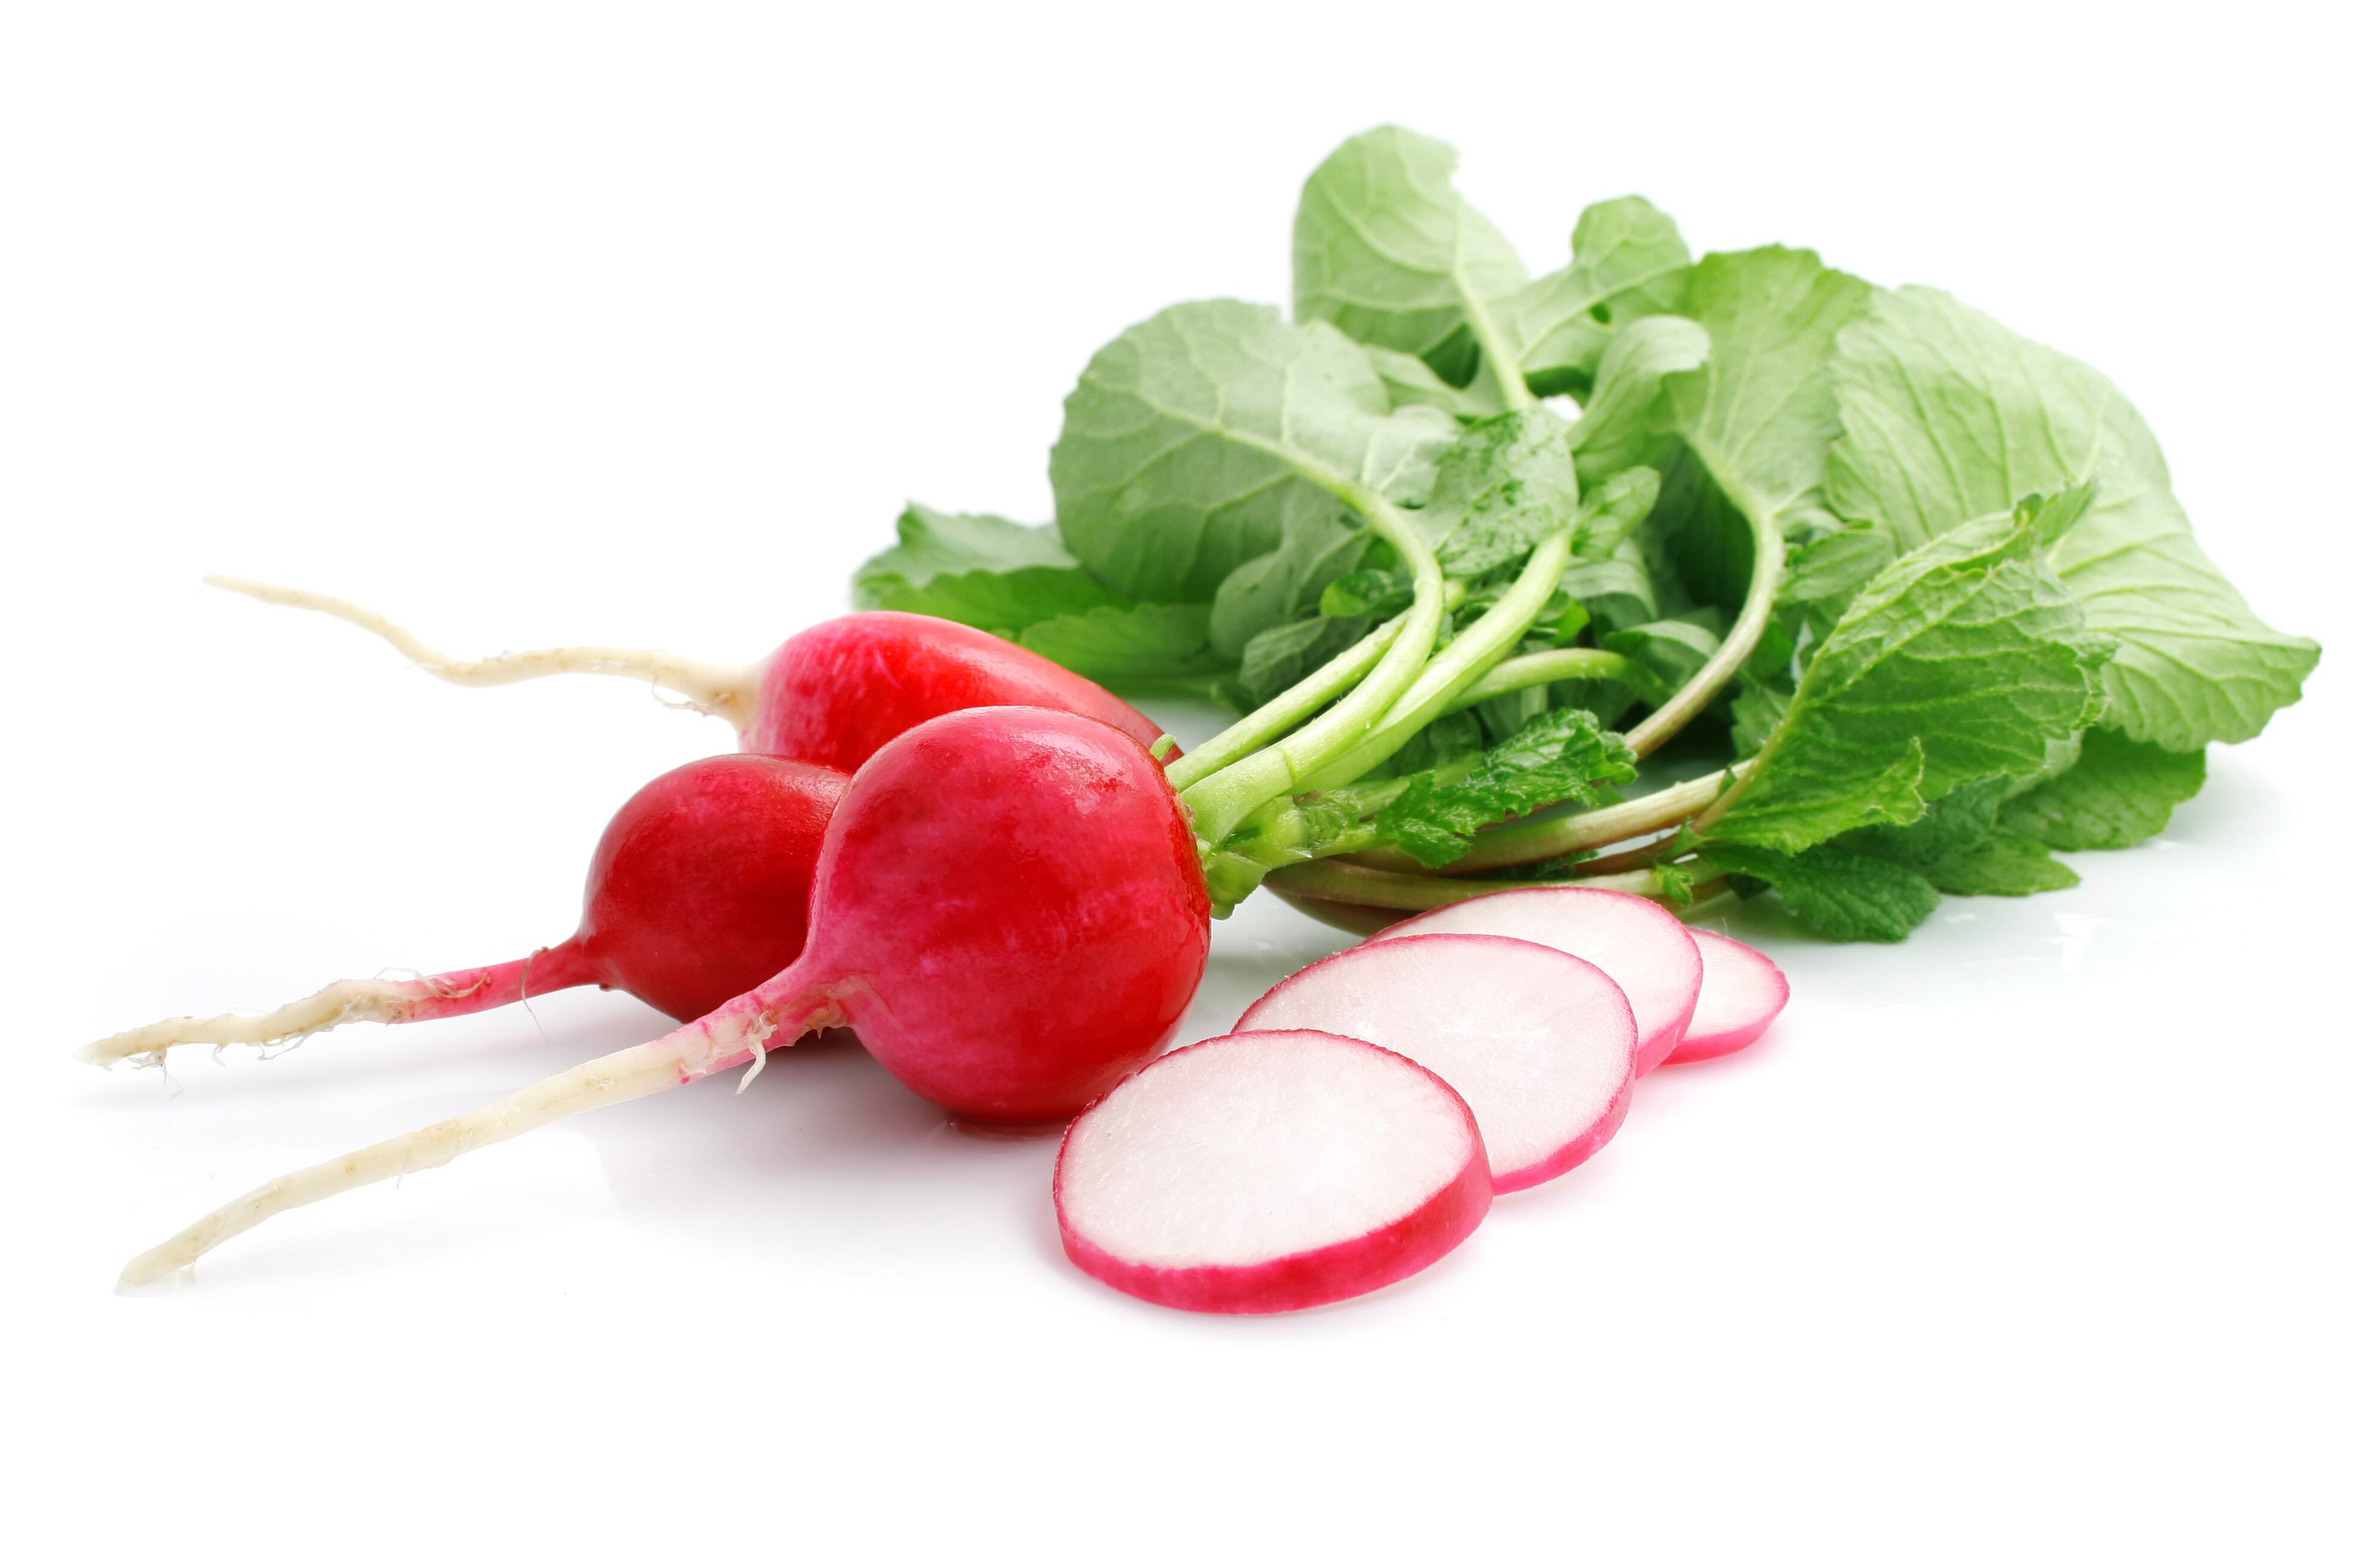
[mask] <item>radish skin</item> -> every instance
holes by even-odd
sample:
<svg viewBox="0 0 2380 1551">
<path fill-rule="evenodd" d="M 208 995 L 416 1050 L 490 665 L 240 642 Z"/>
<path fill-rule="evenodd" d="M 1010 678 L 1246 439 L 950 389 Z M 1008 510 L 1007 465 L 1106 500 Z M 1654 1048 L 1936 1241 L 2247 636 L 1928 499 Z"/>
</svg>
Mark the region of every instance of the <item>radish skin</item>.
<svg viewBox="0 0 2380 1551">
<path fill-rule="evenodd" d="M 1524 939 L 1572 954 L 1608 974 L 1627 996 L 1637 1025 L 1636 1072 L 1640 1076 L 1662 1063 L 1682 1037 L 1692 1019 L 1703 975 L 1702 957 L 1686 927 L 1667 909 L 1646 898 L 1605 889 L 1575 886 L 1517 889 L 1445 905 L 1382 928 L 1375 941 L 1433 933 L 1486 933 Z"/>
<path fill-rule="evenodd" d="M 798 633 L 758 663 L 741 667 L 710 666 L 663 652 L 607 648 L 547 648 L 465 660 L 438 650 L 382 614 L 320 592 L 219 576 L 205 578 L 212 585 L 273 604 L 325 613 L 375 634 L 444 683 L 481 688 L 567 673 L 630 677 L 683 696 L 690 707 L 730 722 L 746 752 L 778 755 L 851 773 L 893 736 L 951 711 L 1005 704 L 1075 711 L 1120 730 L 1147 750 L 1163 735 L 1156 724 L 1111 692 L 1012 642 L 952 620 L 888 612 L 864 612 L 839 617 Z"/>
<path fill-rule="evenodd" d="M 1052 1190 L 1063 1250 L 1077 1267 L 1123 1292 L 1170 1307 L 1207 1313 L 1284 1313 L 1358 1296 L 1413 1275 L 1455 1248 L 1483 1220 L 1493 1195 L 1485 1145 L 1470 1109 L 1443 1080 L 1411 1060 L 1361 1041 L 1305 1030 L 1236 1034 L 1183 1048 L 1133 1075 L 1075 1119 L 1060 1149 Z"/>
<path fill-rule="evenodd" d="M 1670 1065 L 1712 1059 L 1740 1051 L 1764 1035 L 1788 1002 L 1790 990 L 1785 977 L 1773 961 L 1754 948 L 1721 934 L 1699 928 L 1689 928 L 1704 961 L 1705 973 L 1693 1020 L 1684 1036 L 1667 1059 Z"/>
<path fill-rule="evenodd" d="M 946 715 L 893 739 L 857 773 L 829 823 L 812 889 L 809 938 L 798 959 L 763 984 L 662 1038 L 584 1064 L 491 1106 L 276 1180 L 215 1211 L 126 1267 L 124 1287 L 151 1283 L 279 1212 L 377 1181 L 429 1168 L 553 1121 L 681 1084 L 763 1056 L 815 1029 L 848 1025 L 897 1081 L 966 1120 L 1025 1125 L 1067 1118 L 1157 1052 L 1187 1010 L 1206 959 L 1209 924 L 1195 845 L 1160 766 L 1123 734 L 1081 716 L 1033 708 L 993 708 Z"/>
<path fill-rule="evenodd" d="M 1485 1139 L 1497 1193 L 1526 1189 L 1574 1169 L 1606 1144 L 1625 1117 L 1634 1077 L 1635 1027 L 1627 999 L 1608 975 L 1567 953 L 1512 937 L 1431 935 L 1368 942 L 1330 956 L 1289 977 L 1255 1001 L 1233 1030 L 1318 1029 L 1367 1041 L 1415 1060 L 1447 1081 L 1469 1104 Z"/>
<path fill-rule="evenodd" d="M 466 1014 L 588 983 L 625 991 L 686 1022 L 768 979 L 798 953 L 808 935 L 809 883 L 832 814 L 850 782 L 840 770 L 768 756 L 726 755 L 692 762 L 664 774 L 636 793 L 605 827 L 589 870 L 581 925 L 569 939 L 511 963 L 409 980 L 346 980 L 264 1015 L 169 1019 L 84 1046 L 77 1056 L 103 1067 L 122 1059 L 152 1065 L 173 1048 L 188 1045 L 273 1047 L 350 1022 L 399 1024 Z"/>
</svg>

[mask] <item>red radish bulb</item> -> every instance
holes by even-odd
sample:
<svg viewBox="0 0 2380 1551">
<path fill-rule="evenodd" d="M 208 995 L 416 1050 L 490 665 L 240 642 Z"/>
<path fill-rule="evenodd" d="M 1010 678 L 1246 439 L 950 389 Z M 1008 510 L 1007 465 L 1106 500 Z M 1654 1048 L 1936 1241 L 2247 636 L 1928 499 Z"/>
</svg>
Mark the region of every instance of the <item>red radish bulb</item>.
<svg viewBox="0 0 2380 1551">
<path fill-rule="evenodd" d="M 1627 1000 L 1609 975 L 1567 953 L 1509 937 L 1439 935 L 1368 942 L 1325 959 L 1282 981 L 1248 1009 L 1233 1030 L 1316 1029 L 1365 1040 L 1415 1060 L 1447 1081 L 1469 1104 L 1485 1139 L 1495 1188 L 1500 1194 L 1539 1183 L 1573 1169 L 1604 1145 L 1623 1120 L 1633 1085 L 1636 1031 Z"/>
<path fill-rule="evenodd" d="M 741 667 L 709 666 L 658 651 L 601 648 L 544 648 L 473 660 L 455 659 L 429 646 L 382 615 L 324 594 L 234 578 L 211 576 L 212 584 L 263 601 L 331 614 L 379 636 L 447 683 L 480 688 L 562 674 L 584 673 L 635 678 L 685 696 L 694 708 L 731 722 L 745 751 L 796 758 L 850 772 L 898 733 L 953 710 L 1000 705 L 1035 706 L 1075 712 L 1115 728 L 1147 749 L 1163 735 L 1154 723 L 1111 692 L 1014 643 L 956 621 L 891 612 L 858 612 L 799 632 L 758 663 Z"/>
<path fill-rule="evenodd" d="M 1486 1148 L 1469 1107 L 1443 1080 L 1409 1060 L 1366 1042 L 1305 1030 L 1235 1034 L 1182 1048 L 1132 1075 L 1075 1120 L 1059 1152 L 1053 1191 L 1062 1246 L 1075 1266 L 1119 1290 L 1167 1306 L 1206 1313 L 1274 1314 L 1351 1298 L 1406 1278 L 1443 1256 L 1477 1228 L 1493 1197 Z"/>
<path fill-rule="evenodd" d="M 1688 928 L 1704 960 L 1705 973 L 1692 1022 L 1682 1039 L 1667 1059 L 1672 1064 L 1706 1060 L 1730 1054 L 1747 1047 L 1764 1034 L 1785 1006 L 1791 991 L 1779 968 L 1763 953 L 1733 939 L 1699 928 Z"/>
<path fill-rule="evenodd" d="M 1702 957 L 1687 929 L 1669 910 L 1644 897 L 1588 887 L 1550 886 L 1499 892 L 1439 907 L 1384 928 L 1374 940 L 1439 933 L 1482 933 L 1524 939 L 1568 952 L 1606 972 L 1626 995 L 1636 1022 L 1638 1043 L 1636 1068 L 1639 1076 L 1661 1063 L 1682 1038 L 1692 1019 L 1703 975 Z"/>
<path fill-rule="evenodd" d="M 284 1210 L 380 1180 L 428 1168 L 561 1118 L 679 1085 L 759 1058 L 816 1029 L 849 1025 L 896 1080 L 965 1118 L 998 1123 L 1040 1123 L 1069 1117 L 1160 1049 L 1191 1002 L 1208 944 L 1208 898 L 1184 815 L 1156 760 L 1127 735 L 1071 712 L 998 707 L 943 716 L 892 739 L 858 771 L 829 822 L 811 890 L 809 939 L 797 960 L 764 983 L 669 1035 L 579 1066 L 483 1109 L 276 1180 L 215 1211 L 128 1266 L 123 1283 L 136 1287 L 172 1274 L 214 1245 Z"/>
<path fill-rule="evenodd" d="M 691 1019 L 769 978 L 796 954 L 808 935 L 810 880 L 831 816 L 850 781 L 838 769 L 766 756 L 739 754 L 700 759 L 667 772 L 636 793 L 604 829 L 589 871 L 580 927 L 562 943 L 509 963 L 410 980 L 344 980 L 268 1014 L 169 1019 L 84 1046 L 77 1054 L 101 1066 L 128 1058 L 154 1060 L 177 1045 L 273 1045 L 352 1021 L 399 1024 L 457 1016 L 586 983 L 624 990 L 680 1020 Z"/>
</svg>

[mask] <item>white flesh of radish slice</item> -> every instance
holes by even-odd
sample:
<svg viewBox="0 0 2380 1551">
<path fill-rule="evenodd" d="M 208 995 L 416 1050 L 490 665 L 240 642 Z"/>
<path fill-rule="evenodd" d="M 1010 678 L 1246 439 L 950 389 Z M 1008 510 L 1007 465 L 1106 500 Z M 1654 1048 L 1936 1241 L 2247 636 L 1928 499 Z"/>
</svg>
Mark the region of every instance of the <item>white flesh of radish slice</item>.
<svg viewBox="0 0 2380 1551">
<path fill-rule="evenodd" d="M 1639 896 L 1586 887 L 1555 886 L 1497 893 L 1442 906 L 1383 929 L 1373 940 L 1434 933 L 1474 933 L 1505 936 L 1540 943 L 1576 956 L 1606 972 L 1626 994 L 1636 1021 L 1638 1044 L 1635 1070 L 1640 1075 L 1664 1061 L 1691 1023 L 1703 973 L 1701 957 L 1687 928 L 1668 909 Z"/>
<path fill-rule="evenodd" d="M 1293 975 L 1258 1000 L 1239 1021 L 1238 1030 L 1304 1028 L 1351 1036 L 1410 1057 L 1447 1081 L 1468 1102 L 1485 1139 L 1495 1189 L 1501 1194 L 1541 1182 L 1581 1164 L 1608 1140 L 1624 1115 L 1633 1082 L 1635 1030 L 1627 1000 L 1609 975 L 1572 955 L 1510 937 L 1439 935 L 1366 943 L 1328 958 Z"/>
<path fill-rule="evenodd" d="M 1759 951 L 1722 934 L 1689 927 L 1704 961 L 1705 974 L 1690 1027 L 1667 1060 L 1673 1063 L 1706 1060 L 1736 1052 L 1760 1037 L 1784 1007 L 1790 994 L 1786 979 L 1774 963 Z"/>
<path fill-rule="evenodd" d="M 1126 1079 L 1072 1122 L 1058 1157 L 1053 1196 L 1067 1256 L 1097 1279 L 1148 1301 L 1201 1313 L 1281 1313 L 1353 1297 L 1410 1276 L 1458 1245 L 1482 1220 L 1492 1195 L 1484 1145 L 1471 1113 L 1452 1087 L 1413 1061 L 1361 1041 L 1305 1030 L 1223 1036 L 1179 1049 Z"/>
</svg>

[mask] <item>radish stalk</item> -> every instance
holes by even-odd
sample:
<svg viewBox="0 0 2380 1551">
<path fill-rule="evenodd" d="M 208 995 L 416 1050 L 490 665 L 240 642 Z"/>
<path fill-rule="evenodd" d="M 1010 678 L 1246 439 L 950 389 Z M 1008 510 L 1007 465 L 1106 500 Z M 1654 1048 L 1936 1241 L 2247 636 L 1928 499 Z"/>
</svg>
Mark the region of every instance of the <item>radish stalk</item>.
<svg viewBox="0 0 2380 1551">
<path fill-rule="evenodd" d="M 1607 807 L 1560 818 L 1501 827 L 1481 835 L 1466 855 L 1437 872 L 1450 876 L 1459 876 L 1556 859 L 1672 828 L 1702 812 L 1733 778 L 1749 766 L 1738 766 Z M 1360 854 L 1352 859 L 1366 865 L 1387 866 L 1371 854 Z"/>
<path fill-rule="evenodd" d="M 1178 791 L 1189 787 L 1257 750 L 1301 723 L 1359 683 L 1380 660 L 1400 636 L 1404 615 L 1387 621 L 1293 686 L 1168 767 L 1169 779 Z"/>
<path fill-rule="evenodd" d="M 1445 585 L 1432 551 L 1402 510 L 1354 486 L 1334 491 L 1391 544 L 1414 578 L 1414 601 L 1378 667 L 1335 705 L 1293 733 L 1184 789 L 1182 800 L 1192 815 L 1194 833 L 1208 845 L 1219 844 L 1254 810 L 1267 801 L 1317 785 L 1313 775 L 1366 734 L 1374 724 L 1424 673 L 1435 646 L 1444 605 Z"/>
<path fill-rule="evenodd" d="M 1512 648 L 1553 593 L 1570 556 L 1571 533 L 1568 529 L 1541 540 L 1506 593 L 1439 654 L 1396 700 L 1386 715 L 1357 742 L 1340 750 L 1304 784 L 1306 788 L 1333 786 L 1360 777 L 1389 757 L 1445 710 L 1453 698 Z"/>
<path fill-rule="evenodd" d="M 1450 712 L 1467 709 L 1523 689 L 1557 683 L 1623 677 L 1633 666 L 1627 657 L 1601 649 L 1571 648 L 1532 653 L 1502 661 L 1476 679 L 1444 708 Z"/>
<path fill-rule="evenodd" d="M 1759 503 L 1740 499 L 1737 491 L 1726 491 L 1747 516 L 1755 545 L 1753 570 L 1746 595 L 1732 627 L 1717 650 L 1667 701 L 1625 733 L 1630 747 L 1641 756 L 1660 747 L 1693 720 L 1733 676 L 1757 645 L 1767 625 L 1783 576 L 1785 562 L 1783 540 L 1776 521 Z"/>
<path fill-rule="evenodd" d="M 573 940 L 507 963 L 409 980 L 345 980 L 265 1014 L 170 1018 L 87 1044 L 74 1052 L 79 1059 L 103 1067 L 128 1059 L 141 1065 L 160 1064 L 166 1049 L 193 1045 L 278 1047 L 330 1028 L 352 1023 L 404 1024 L 467 1014 L 596 981 L 601 969 L 583 941 Z"/>
</svg>

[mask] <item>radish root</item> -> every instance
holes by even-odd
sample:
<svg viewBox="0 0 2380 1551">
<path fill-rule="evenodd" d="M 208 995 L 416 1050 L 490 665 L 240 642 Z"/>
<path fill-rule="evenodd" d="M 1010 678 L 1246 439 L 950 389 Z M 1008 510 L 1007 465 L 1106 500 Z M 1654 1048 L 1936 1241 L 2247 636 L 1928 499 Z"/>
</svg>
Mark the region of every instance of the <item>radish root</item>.
<svg viewBox="0 0 2380 1551">
<path fill-rule="evenodd" d="M 662 1037 L 589 1061 L 479 1109 L 280 1177 L 206 1215 L 173 1237 L 132 1259 L 120 1275 L 118 1291 L 132 1291 L 173 1276 L 224 1242 L 290 1208 L 311 1204 L 360 1186 L 442 1166 L 463 1155 L 577 1114 L 682 1085 L 752 1058 L 755 1045 L 779 1046 L 842 1020 L 842 1012 L 827 992 L 797 999 L 800 1017 L 790 1017 L 762 988 Z"/>
<path fill-rule="evenodd" d="M 273 1049 L 341 1024 L 361 1022 L 396 1024 L 447 1017 L 508 1004 L 594 979 L 598 971 L 583 946 L 575 940 L 512 963 L 409 980 L 342 980 L 265 1014 L 170 1018 L 87 1044 L 75 1050 L 77 1058 L 103 1068 L 127 1060 L 142 1066 L 162 1065 L 165 1051 L 178 1047 L 210 1045 L 220 1050 L 235 1044 Z"/>
<path fill-rule="evenodd" d="M 563 674 L 590 674 L 638 679 L 683 696 L 693 709 L 719 717 L 741 730 L 751 717 L 759 676 L 756 667 L 726 668 L 698 663 L 665 652 L 612 648 L 556 648 L 508 653 L 478 660 L 457 659 L 431 647 L 385 616 L 340 599 L 309 590 L 222 576 L 208 576 L 206 584 L 270 603 L 323 613 L 346 621 L 382 638 L 406 657 L 445 682 L 468 687 L 486 687 Z"/>
</svg>

